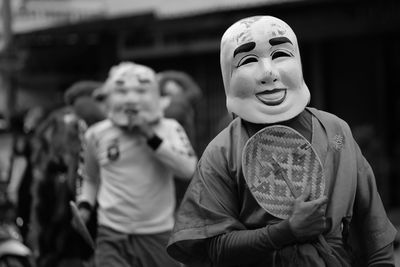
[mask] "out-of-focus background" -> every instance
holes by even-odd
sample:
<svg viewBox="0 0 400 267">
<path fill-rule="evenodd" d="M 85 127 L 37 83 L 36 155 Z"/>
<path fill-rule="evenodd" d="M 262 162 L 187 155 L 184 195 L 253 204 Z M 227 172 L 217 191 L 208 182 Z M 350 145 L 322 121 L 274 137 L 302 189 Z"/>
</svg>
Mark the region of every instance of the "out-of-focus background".
<svg viewBox="0 0 400 267">
<path fill-rule="evenodd" d="M 331 112 L 348 121 L 364 154 L 374 169 L 379 190 L 387 211 L 393 212 L 400 207 L 400 85 L 400 1 L 394 0 L 231 0 L 1 0 L 0 47 L 0 163 L 6 172 L 10 146 L 10 119 L 16 114 L 38 106 L 50 109 L 63 105 L 63 93 L 73 82 L 84 79 L 104 80 L 111 66 L 123 61 L 132 61 L 151 66 L 157 71 L 172 69 L 183 71 L 191 75 L 201 88 L 203 96 L 197 105 L 195 124 L 196 140 L 195 149 L 200 156 L 208 143 L 226 123 L 225 97 L 219 65 L 219 41 L 226 28 L 240 18 L 256 15 L 273 15 L 285 20 L 297 32 L 301 53 L 305 79 L 311 91 L 311 105 Z"/>
<path fill-rule="evenodd" d="M 197 151 L 201 153 L 209 141 L 219 131 L 218 125 L 225 115 L 225 98 L 219 64 L 219 42 L 222 34 L 229 25 L 243 17 L 261 14 L 274 15 L 288 22 L 297 34 L 300 46 L 305 79 L 312 93 L 311 105 L 334 113 L 349 122 L 365 153 L 375 169 L 380 190 L 385 203 L 389 207 L 400 205 L 400 100 L 400 1 L 280 0 L 148 0 L 144 1 L 126 0 L 2 0 L 2 21 L 0 33 L 0 105 L 1 127 L 6 128 L 7 120 L 13 113 L 39 105 L 54 106 L 63 102 L 63 92 L 74 82 L 81 79 L 104 80 L 110 67 L 119 62 L 128 60 L 152 66 L 155 70 L 176 69 L 189 73 L 201 87 L 204 96 L 200 102 L 196 120 Z"/>
</svg>

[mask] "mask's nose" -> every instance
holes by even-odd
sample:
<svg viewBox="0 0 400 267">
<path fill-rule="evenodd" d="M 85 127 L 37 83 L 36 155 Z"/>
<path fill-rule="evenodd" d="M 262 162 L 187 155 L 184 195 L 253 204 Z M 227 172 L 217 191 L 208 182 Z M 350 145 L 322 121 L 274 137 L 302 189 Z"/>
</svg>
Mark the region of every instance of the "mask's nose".
<svg viewBox="0 0 400 267">
<path fill-rule="evenodd" d="M 140 103 L 140 98 L 136 93 L 132 92 L 129 92 L 118 100 L 119 104 L 118 104 L 123 111 L 127 114 L 131 115 L 135 115 L 138 112 Z"/>
<path fill-rule="evenodd" d="M 277 71 L 271 59 L 264 59 L 260 61 L 260 73 L 261 71 L 260 78 L 260 83 L 263 84 L 270 84 L 275 82 L 278 80 L 278 76 Z"/>
<path fill-rule="evenodd" d="M 123 100 L 127 105 L 131 104 L 132 105 L 137 105 L 140 101 L 140 96 L 137 92 L 133 91 L 128 91 L 126 95 L 124 96 Z"/>
</svg>

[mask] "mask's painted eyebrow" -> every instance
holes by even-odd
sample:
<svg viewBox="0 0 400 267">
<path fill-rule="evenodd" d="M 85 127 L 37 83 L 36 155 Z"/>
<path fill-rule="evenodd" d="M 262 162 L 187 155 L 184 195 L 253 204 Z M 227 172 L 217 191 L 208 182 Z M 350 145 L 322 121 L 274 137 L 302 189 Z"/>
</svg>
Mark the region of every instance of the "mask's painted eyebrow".
<svg viewBox="0 0 400 267">
<path fill-rule="evenodd" d="M 147 78 L 140 78 L 139 76 L 138 81 L 141 83 L 146 83 L 146 84 L 151 82 L 151 80 Z"/>
<path fill-rule="evenodd" d="M 276 38 L 271 38 L 269 41 L 269 42 L 271 46 L 278 45 L 285 43 L 289 43 L 293 45 L 293 43 L 286 37 L 274 37 Z"/>
<path fill-rule="evenodd" d="M 238 47 L 234 50 L 233 57 L 234 57 L 239 53 L 248 52 L 254 49 L 256 45 L 255 42 L 249 42 L 244 44 L 243 44 Z"/>
</svg>

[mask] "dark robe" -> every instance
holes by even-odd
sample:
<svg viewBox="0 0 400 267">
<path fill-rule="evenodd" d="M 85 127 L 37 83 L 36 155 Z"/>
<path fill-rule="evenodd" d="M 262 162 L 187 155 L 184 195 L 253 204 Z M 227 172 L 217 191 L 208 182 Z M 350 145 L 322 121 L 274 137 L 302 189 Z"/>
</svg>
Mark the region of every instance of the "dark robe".
<svg viewBox="0 0 400 267">
<path fill-rule="evenodd" d="M 376 187 L 373 171 L 363 156 L 351 133 L 349 126 L 344 121 L 329 113 L 310 108 L 303 111 L 312 113 L 312 124 L 310 125 L 311 143 L 322 161 L 326 183 L 326 194 L 329 200 L 325 216 L 331 219 L 330 229 L 324 233 L 325 245 L 319 242 L 293 243 L 277 249 L 272 248 L 262 253 L 261 259 L 238 259 L 237 266 L 273 266 L 278 261 L 278 266 L 349 266 L 357 261 L 362 266 L 367 266 L 366 262 L 371 261 L 376 253 L 393 242 L 396 231 L 388 219 Z M 235 231 L 260 229 L 280 221 L 259 206 L 249 190 L 243 175 L 241 162 L 243 147 L 249 138 L 257 129 L 250 130 L 243 120 L 237 118 L 209 144 L 200 160 L 196 171 L 177 214 L 176 223 L 167 250 L 170 255 L 183 263 L 204 266 L 210 265 L 208 250 L 208 240 L 219 235 Z"/>
</svg>

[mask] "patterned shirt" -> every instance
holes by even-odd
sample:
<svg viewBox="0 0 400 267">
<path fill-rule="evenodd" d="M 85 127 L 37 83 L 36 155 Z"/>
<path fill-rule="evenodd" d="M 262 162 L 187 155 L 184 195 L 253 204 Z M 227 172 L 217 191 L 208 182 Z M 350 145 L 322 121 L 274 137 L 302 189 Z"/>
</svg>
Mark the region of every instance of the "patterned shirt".
<svg viewBox="0 0 400 267">
<path fill-rule="evenodd" d="M 116 126 L 109 120 L 102 121 L 90 127 L 85 135 L 86 146 L 85 153 L 85 172 L 81 200 L 86 201 L 94 205 L 97 195 L 98 209 L 98 223 L 121 232 L 141 234 L 158 233 L 172 229 L 174 221 L 173 217 L 175 206 L 175 201 L 173 177 L 175 175 L 183 178 L 190 179 L 195 169 L 197 159 L 183 129 L 178 122 L 172 119 L 162 119 L 153 128 L 156 135 L 161 141 L 158 147 L 152 148 L 144 136 L 138 133 L 128 132 Z"/>
</svg>

